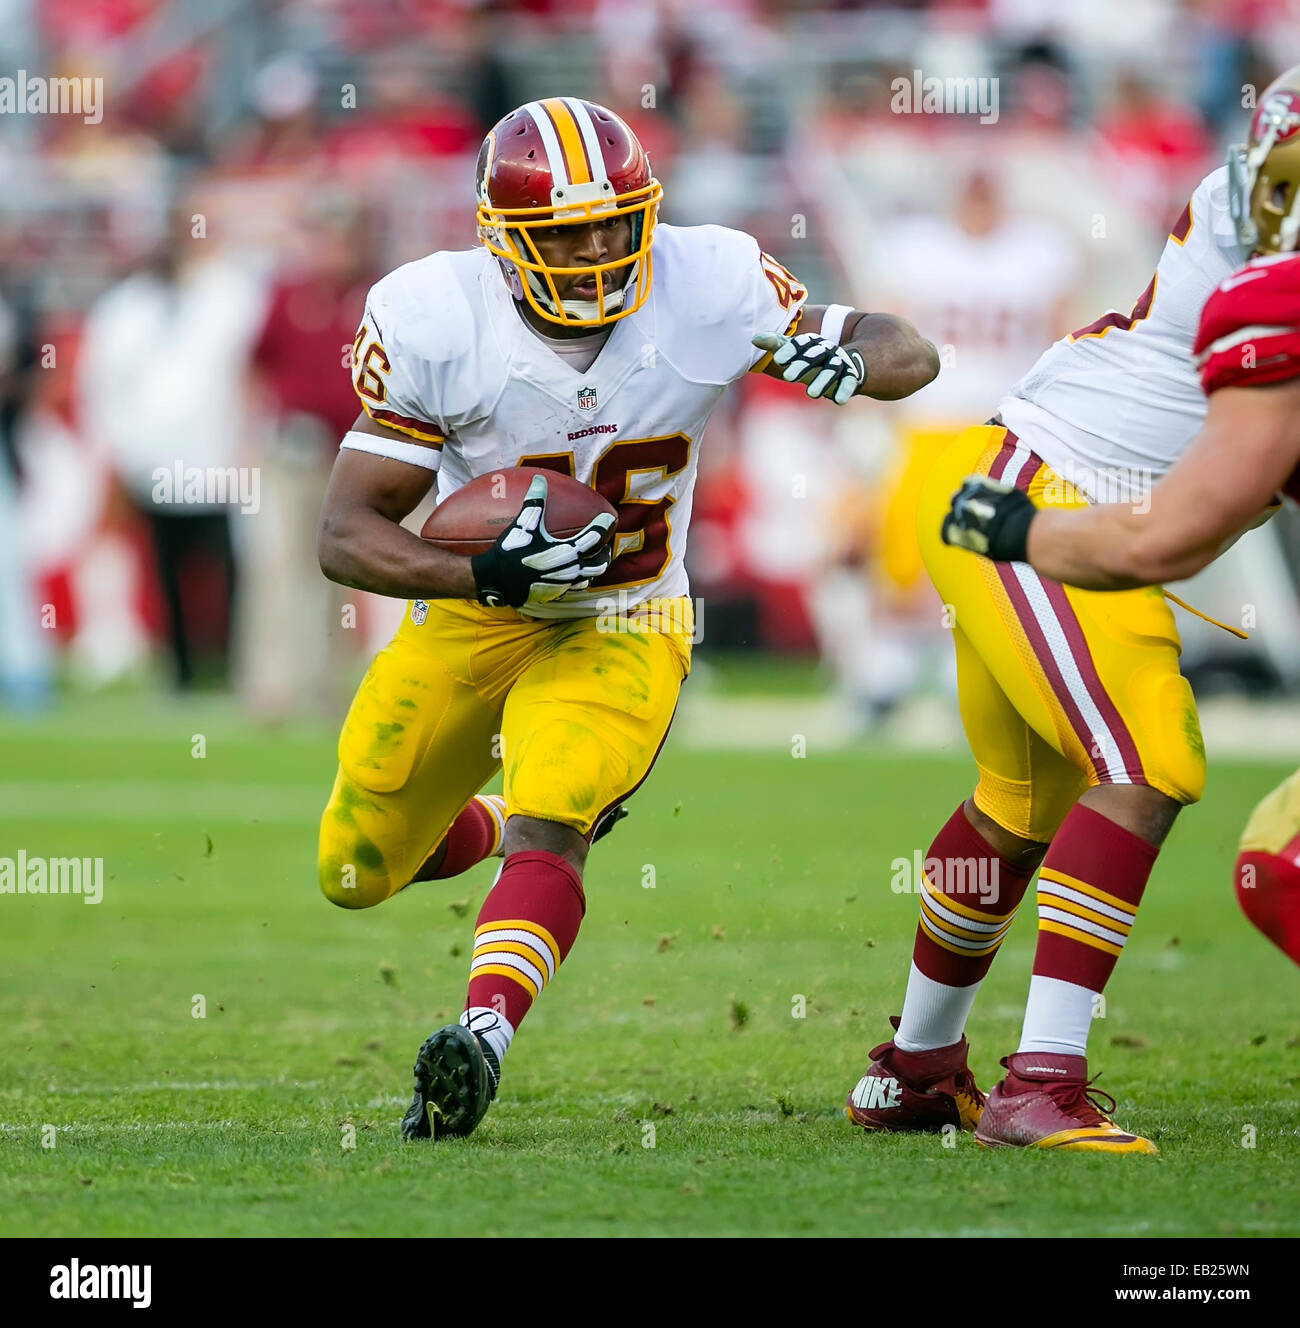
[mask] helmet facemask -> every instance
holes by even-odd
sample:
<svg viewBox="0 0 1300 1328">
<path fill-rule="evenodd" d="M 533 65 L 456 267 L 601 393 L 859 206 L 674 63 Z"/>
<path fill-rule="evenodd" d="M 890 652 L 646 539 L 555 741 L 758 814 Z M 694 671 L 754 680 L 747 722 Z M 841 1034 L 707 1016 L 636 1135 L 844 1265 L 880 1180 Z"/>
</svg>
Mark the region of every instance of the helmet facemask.
<svg viewBox="0 0 1300 1328">
<path fill-rule="evenodd" d="M 515 299 L 524 299 L 540 318 L 565 327 L 601 327 L 634 313 L 648 298 L 652 265 L 650 252 L 662 188 L 653 178 L 645 187 L 617 196 L 608 181 L 554 187 L 550 206 L 522 208 L 495 208 L 481 186 L 477 218 L 479 239 L 500 262 Z M 631 242 L 628 254 L 596 264 L 557 267 L 546 264 L 531 232 L 568 224 L 585 225 L 621 216 L 631 218 Z M 592 278 L 600 295 L 594 300 L 561 299 L 558 283 L 575 276 Z M 626 275 L 613 290 L 605 291 L 604 275 L 626 268 Z"/>
<path fill-rule="evenodd" d="M 1228 155 L 1229 203 L 1243 257 L 1294 252 L 1300 241 L 1300 96 L 1288 88 L 1266 90 L 1255 117 L 1249 142 L 1231 147 Z"/>
</svg>

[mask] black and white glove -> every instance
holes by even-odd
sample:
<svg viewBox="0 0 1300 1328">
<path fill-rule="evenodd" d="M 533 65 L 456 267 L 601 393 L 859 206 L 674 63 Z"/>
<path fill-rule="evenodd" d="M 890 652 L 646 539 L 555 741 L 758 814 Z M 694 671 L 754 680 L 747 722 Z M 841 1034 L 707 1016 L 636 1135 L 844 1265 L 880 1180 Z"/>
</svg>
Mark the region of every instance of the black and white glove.
<svg viewBox="0 0 1300 1328">
<path fill-rule="evenodd" d="M 996 561 L 1025 562 L 1028 531 L 1037 510 L 1025 493 L 1015 487 L 980 476 L 968 476 L 954 495 L 942 524 L 941 537 L 944 543 L 970 550 Z"/>
<path fill-rule="evenodd" d="M 777 333 L 759 333 L 752 338 L 752 344 L 772 354 L 772 363 L 785 369 L 781 377 L 788 382 L 800 382 L 806 385 L 806 395 L 811 398 L 826 397 L 838 405 L 843 405 L 853 396 L 866 377 L 866 369 L 860 352 L 842 346 L 816 333 L 808 332 L 789 336 Z"/>
<path fill-rule="evenodd" d="M 479 602 L 490 607 L 516 607 L 547 603 L 572 590 L 582 590 L 606 571 L 612 558 L 609 535 L 616 518 L 608 513 L 599 514 L 579 533 L 566 540 L 556 540 L 545 528 L 546 477 L 539 475 L 533 478 L 518 514 L 489 550 L 470 558 Z"/>
</svg>

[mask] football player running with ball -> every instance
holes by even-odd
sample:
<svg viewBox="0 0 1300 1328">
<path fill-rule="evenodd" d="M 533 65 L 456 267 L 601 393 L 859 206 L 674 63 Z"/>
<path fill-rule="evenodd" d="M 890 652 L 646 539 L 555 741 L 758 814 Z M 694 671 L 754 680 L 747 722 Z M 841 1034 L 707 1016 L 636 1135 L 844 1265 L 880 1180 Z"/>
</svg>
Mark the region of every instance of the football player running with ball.
<svg viewBox="0 0 1300 1328">
<path fill-rule="evenodd" d="M 1196 361 L 1209 402 L 1204 428 L 1153 493 L 1147 512 L 1109 505 L 1072 512 L 1038 510 L 1020 490 L 973 477 L 954 498 L 944 538 L 998 560 L 1026 563 L 1053 580 L 1095 591 L 1122 591 L 1190 577 L 1208 565 L 1236 535 L 1275 503 L 1278 492 L 1300 502 L 1300 173 L 1300 70 L 1298 66 L 1272 85 L 1261 100 L 1247 144 L 1233 155 L 1234 200 L 1242 251 L 1255 258 L 1220 284 L 1204 307 L 1195 346 Z M 1235 878 L 1237 896 L 1247 917 L 1292 960 L 1300 965 L 1300 775 L 1298 771 L 1259 804 L 1243 832 Z"/>
<path fill-rule="evenodd" d="M 949 819 L 928 851 L 910 977 L 894 1039 L 871 1052 L 872 1065 L 847 1099 L 850 1119 L 868 1129 L 967 1128 L 981 1145 L 1154 1154 L 1156 1145 L 1113 1122 L 1114 1100 L 1089 1088 L 1086 1048 L 1090 1022 L 1129 935 L 1152 867 L 1179 810 L 1203 794 L 1205 759 L 1192 692 L 1178 670 L 1178 632 L 1159 586 L 1106 593 L 1060 585 L 1069 564 L 1043 562 L 1035 542 L 1040 528 L 1151 524 L 1152 517 L 1123 517 L 1121 508 L 1151 501 L 1150 487 L 1187 451 L 1207 415 L 1194 355 L 1202 306 L 1222 282 L 1230 298 L 1243 255 L 1229 194 L 1244 184 L 1237 167 L 1217 170 L 1200 184 L 1165 245 L 1154 279 L 1127 316 L 1113 312 L 1054 345 L 1004 399 L 989 426 L 968 430 L 929 473 L 919 507 L 919 536 L 930 579 L 953 611 L 962 722 L 980 773 L 974 793 Z M 1020 1044 L 986 1101 L 968 1067 L 964 1027 L 974 999 L 1035 871 L 1039 869 L 1037 944 Z M 1276 443 L 1261 421 L 1210 444 L 1231 461 L 1208 485 L 1177 480 L 1173 516 L 1213 541 L 1214 512 L 1224 516 L 1223 534 L 1236 533 L 1290 471 L 1282 460 L 1247 462 Z M 1263 97 L 1247 155 L 1258 166 L 1273 107 L 1297 85 L 1294 70 Z M 1108 581 L 1111 588 L 1189 574 L 1196 562 L 1160 563 L 1158 575 Z M 1251 463 L 1261 484 L 1229 501 L 1226 481 L 1242 482 Z M 1085 507 L 1106 503 L 1081 518 L 1036 509 Z M 973 879 L 997 885 L 976 895 L 962 889 Z M 1233 388 L 1227 395 L 1274 392 L 1277 388 Z M 1294 323 L 1271 314 L 1260 323 Z"/>
<path fill-rule="evenodd" d="M 494 854 L 505 860 L 477 918 L 464 1014 L 426 1039 L 416 1058 L 414 1098 L 401 1127 L 406 1138 L 470 1134 L 497 1092 L 503 1058 L 522 1019 L 572 949 L 585 909 L 583 873 L 589 847 L 649 772 L 666 734 L 690 660 L 692 617 L 683 560 L 702 431 L 726 386 L 758 369 L 842 406 L 856 394 L 894 400 L 922 388 L 939 370 L 936 350 L 900 319 L 838 306 L 810 307 L 800 283 L 748 235 L 721 227 L 657 225 L 661 188 L 637 139 L 613 112 L 577 98 L 532 101 L 504 117 L 486 137 L 476 165 L 479 249 L 436 253 L 395 270 L 372 288 L 355 345 L 356 388 L 364 408 L 335 463 L 318 534 L 321 567 L 333 581 L 412 601 L 392 642 L 372 662 L 341 730 L 337 779 L 320 827 L 319 880 L 327 899 L 345 908 L 372 908 L 413 883 L 449 878 Z M 535 480 L 520 514 L 488 551 L 471 558 L 432 545 L 399 525 L 436 483 L 440 501 L 474 478 L 522 465 L 558 470 L 599 491 L 617 511 L 611 540 L 607 513 L 566 541 L 546 532 L 544 479 Z M 502 768 L 504 797 L 477 793 Z"/>
</svg>

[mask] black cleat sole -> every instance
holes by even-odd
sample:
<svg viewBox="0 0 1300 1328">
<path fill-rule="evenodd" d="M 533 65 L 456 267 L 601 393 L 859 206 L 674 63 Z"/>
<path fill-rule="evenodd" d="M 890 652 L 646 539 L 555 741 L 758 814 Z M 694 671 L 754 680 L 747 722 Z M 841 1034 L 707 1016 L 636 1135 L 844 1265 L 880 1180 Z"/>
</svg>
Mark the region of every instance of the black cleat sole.
<svg viewBox="0 0 1300 1328">
<path fill-rule="evenodd" d="M 434 1032 L 420 1048 L 414 1065 L 415 1087 L 412 1102 L 402 1121 L 401 1132 L 406 1140 L 466 1136 L 472 1132 L 484 1115 L 493 1096 L 488 1067 L 476 1038 L 461 1025 L 448 1025 Z"/>
</svg>

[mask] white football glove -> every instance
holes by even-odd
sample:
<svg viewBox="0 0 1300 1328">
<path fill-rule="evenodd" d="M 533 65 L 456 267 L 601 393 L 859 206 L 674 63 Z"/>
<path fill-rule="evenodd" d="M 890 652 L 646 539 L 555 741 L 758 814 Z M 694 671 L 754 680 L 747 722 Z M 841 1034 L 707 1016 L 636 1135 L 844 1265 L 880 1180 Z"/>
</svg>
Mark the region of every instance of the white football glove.
<svg viewBox="0 0 1300 1328">
<path fill-rule="evenodd" d="M 546 477 L 540 474 L 531 481 L 519 513 L 490 549 L 470 559 L 480 603 L 491 607 L 545 604 L 572 590 L 582 590 L 608 569 L 612 554 L 608 535 L 616 519 L 608 513 L 599 514 L 581 531 L 567 540 L 556 540 L 545 528 Z"/>
<path fill-rule="evenodd" d="M 752 338 L 752 345 L 772 353 L 772 362 L 778 366 L 784 366 L 783 379 L 788 382 L 805 383 L 807 396 L 813 398 L 826 397 L 838 405 L 843 405 L 853 396 L 866 377 L 866 368 L 859 352 L 842 346 L 816 333 L 806 332 L 789 337 L 778 333 L 759 333 Z"/>
</svg>

